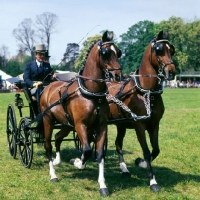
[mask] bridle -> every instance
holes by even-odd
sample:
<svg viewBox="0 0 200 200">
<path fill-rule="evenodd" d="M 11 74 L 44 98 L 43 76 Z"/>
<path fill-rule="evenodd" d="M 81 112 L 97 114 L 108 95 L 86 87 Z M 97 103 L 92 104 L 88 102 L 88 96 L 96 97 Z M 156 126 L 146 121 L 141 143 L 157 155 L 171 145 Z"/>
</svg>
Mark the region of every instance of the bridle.
<svg viewBox="0 0 200 200">
<path fill-rule="evenodd" d="M 159 58 L 158 51 L 162 51 L 163 46 L 159 43 L 163 42 L 167 43 L 167 47 L 170 48 L 170 46 L 174 46 L 170 44 L 168 40 L 164 39 L 162 40 L 158 40 L 154 39 L 150 42 L 152 42 L 151 47 L 151 54 L 152 56 L 152 51 L 155 51 L 156 60 L 158 61 L 159 66 L 160 66 L 158 70 L 158 74 L 157 75 L 147 74 L 138 74 L 139 69 L 136 70 L 132 76 L 135 82 L 136 87 L 139 91 L 143 93 L 147 93 L 149 92 L 152 94 L 162 94 L 163 90 L 162 85 L 162 81 L 163 79 L 167 79 L 165 71 L 165 67 L 169 65 L 174 64 L 173 60 L 172 62 L 163 63 Z M 158 85 L 160 85 L 160 87 L 156 89 L 145 89 L 140 86 L 139 82 L 138 77 L 142 77 L 157 78 L 158 80 Z"/>
<path fill-rule="evenodd" d="M 94 98 L 104 97 L 107 95 L 108 91 L 107 85 L 105 83 L 105 90 L 100 92 L 92 92 L 85 87 L 83 81 L 83 79 L 91 80 L 97 82 L 106 82 L 111 80 L 110 73 L 109 73 L 110 71 L 121 70 L 121 68 L 116 68 L 108 69 L 108 65 L 106 61 L 106 58 L 109 56 L 110 50 L 107 49 L 107 47 L 103 47 L 107 44 L 111 45 L 110 46 L 110 49 L 114 51 L 117 56 L 119 57 L 118 51 L 119 52 L 120 50 L 116 47 L 115 46 L 113 42 L 104 42 L 99 41 L 98 44 L 98 54 L 101 59 L 103 64 L 105 68 L 105 72 L 104 70 L 100 68 L 105 74 L 105 79 L 96 79 L 89 77 L 83 76 L 82 74 L 84 67 L 80 70 L 78 76 L 75 76 L 78 78 L 78 82 L 79 88 L 81 92 L 81 93 Z"/>
<path fill-rule="evenodd" d="M 161 45 L 157 45 L 159 46 L 156 45 L 162 42 L 163 42 L 167 43 L 167 47 L 170 48 L 170 46 L 172 46 L 169 42 L 169 41 L 165 39 L 161 40 L 159 40 L 153 39 L 152 42 L 152 46 L 151 50 L 155 51 L 155 55 L 158 62 L 160 66 L 158 70 L 158 77 L 161 79 L 167 79 L 165 71 L 165 67 L 169 65 L 174 64 L 174 62 L 173 61 L 165 63 L 163 63 L 159 58 L 159 54 L 158 56 L 157 51 L 162 51 L 162 49 L 160 50 L 161 49 L 157 49 L 161 47 Z"/>
<path fill-rule="evenodd" d="M 110 41 L 109 42 L 105 42 L 99 41 L 98 44 L 98 50 L 100 58 L 101 58 L 106 70 L 105 71 L 105 78 L 109 80 L 110 80 L 110 74 L 109 72 L 117 70 L 123 70 L 120 68 L 116 68 L 108 69 L 108 65 L 106 61 L 106 57 L 108 56 L 109 52 L 110 51 L 106 48 L 108 47 L 103 47 L 107 44 L 111 45 L 110 46 L 110 49 L 114 51 L 118 58 L 120 58 L 121 54 L 121 50 L 120 50 L 115 46 L 114 42 Z M 117 52 L 116 50 L 117 48 Z"/>
</svg>

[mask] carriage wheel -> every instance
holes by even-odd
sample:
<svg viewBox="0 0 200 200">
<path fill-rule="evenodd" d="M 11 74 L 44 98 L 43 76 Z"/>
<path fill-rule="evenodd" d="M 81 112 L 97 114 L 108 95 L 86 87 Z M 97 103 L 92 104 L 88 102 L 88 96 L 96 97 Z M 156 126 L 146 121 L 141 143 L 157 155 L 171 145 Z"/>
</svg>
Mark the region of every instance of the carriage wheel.
<svg viewBox="0 0 200 200">
<path fill-rule="evenodd" d="M 82 145 L 80 141 L 76 132 L 77 131 L 73 131 L 73 134 L 75 146 L 76 150 L 82 153 Z"/>
<path fill-rule="evenodd" d="M 18 136 L 17 134 L 18 142 L 18 148 L 20 156 L 20 159 L 24 167 L 29 168 L 30 168 L 32 162 L 33 154 L 33 139 L 32 132 L 29 125 L 29 127 L 25 126 L 29 123 L 29 120 L 26 118 L 22 118 L 20 121 L 18 129 Z"/>
<path fill-rule="evenodd" d="M 17 126 L 16 117 L 13 105 L 11 104 L 9 104 L 7 110 L 7 118 L 6 127 L 7 139 L 9 152 L 12 157 L 13 155 L 13 158 L 16 158 L 17 147 L 16 142 Z"/>
</svg>

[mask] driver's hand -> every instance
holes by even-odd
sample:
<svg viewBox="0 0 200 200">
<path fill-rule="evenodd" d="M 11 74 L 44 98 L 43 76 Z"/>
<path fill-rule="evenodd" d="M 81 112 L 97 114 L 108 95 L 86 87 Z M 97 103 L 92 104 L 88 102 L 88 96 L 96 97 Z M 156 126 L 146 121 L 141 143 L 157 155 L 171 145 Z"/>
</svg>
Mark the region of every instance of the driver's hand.
<svg viewBox="0 0 200 200">
<path fill-rule="evenodd" d="M 56 74 L 55 72 L 53 75 L 54 80 L 55 79 L 57 75 Z"/>
<path fill-rule="evenodd" d="M 43 84 L 43 82 L 38 81 L 40 82 L 35 82 L 33 85 L 33 87 L 38 88 L 38 86 Z"/>
</svg>

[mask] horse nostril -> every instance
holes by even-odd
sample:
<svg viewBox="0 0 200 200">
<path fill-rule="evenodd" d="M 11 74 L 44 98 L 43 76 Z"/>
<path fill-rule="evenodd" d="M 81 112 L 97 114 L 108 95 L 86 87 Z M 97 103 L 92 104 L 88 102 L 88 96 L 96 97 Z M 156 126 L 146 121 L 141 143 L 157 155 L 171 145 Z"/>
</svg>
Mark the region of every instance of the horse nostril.
<svg viewBox="0 0 200 200">
<path fill-rule="evenodd" d="M 170 80 L 173 80 L 175 77 L 175 73 L 171 70 L 168 71 L 168 76 Z"/>
</svg>

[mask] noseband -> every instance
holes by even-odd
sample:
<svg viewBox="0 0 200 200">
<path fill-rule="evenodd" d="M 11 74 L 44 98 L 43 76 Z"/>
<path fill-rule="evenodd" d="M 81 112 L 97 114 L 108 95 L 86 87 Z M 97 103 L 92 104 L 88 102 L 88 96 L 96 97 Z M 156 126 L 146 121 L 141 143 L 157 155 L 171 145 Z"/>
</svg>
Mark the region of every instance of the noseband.
<svg viewBox="0 0 200 200">
<path fill-rule="evenodd" d="M 160 60 L 158 55 L 157 54 L 157 49 L 156 44 L 163 42 L 168 43 L 166 44 L 170 44 L 168 40 L 162 39 L 164 40 L 157 40 L 156 42 L 156 39 L 153 39 L 152 42 L 152 46 L 151 50 L 154 50 L 155 52 L 156 58 L 160 66 L 160 68 L 158 70 L 158 76 L 159 78 L 163 78 L 163 76 L 166 80 L 165 71 L 165 67 L 169 65 L 174 64 L 173 60 L 172 62 L 164 63 Z M 158 48 L 160 51 L 159 47 Z M 169 46 L 168 48 L 170 48 Z"/>
</svg>

